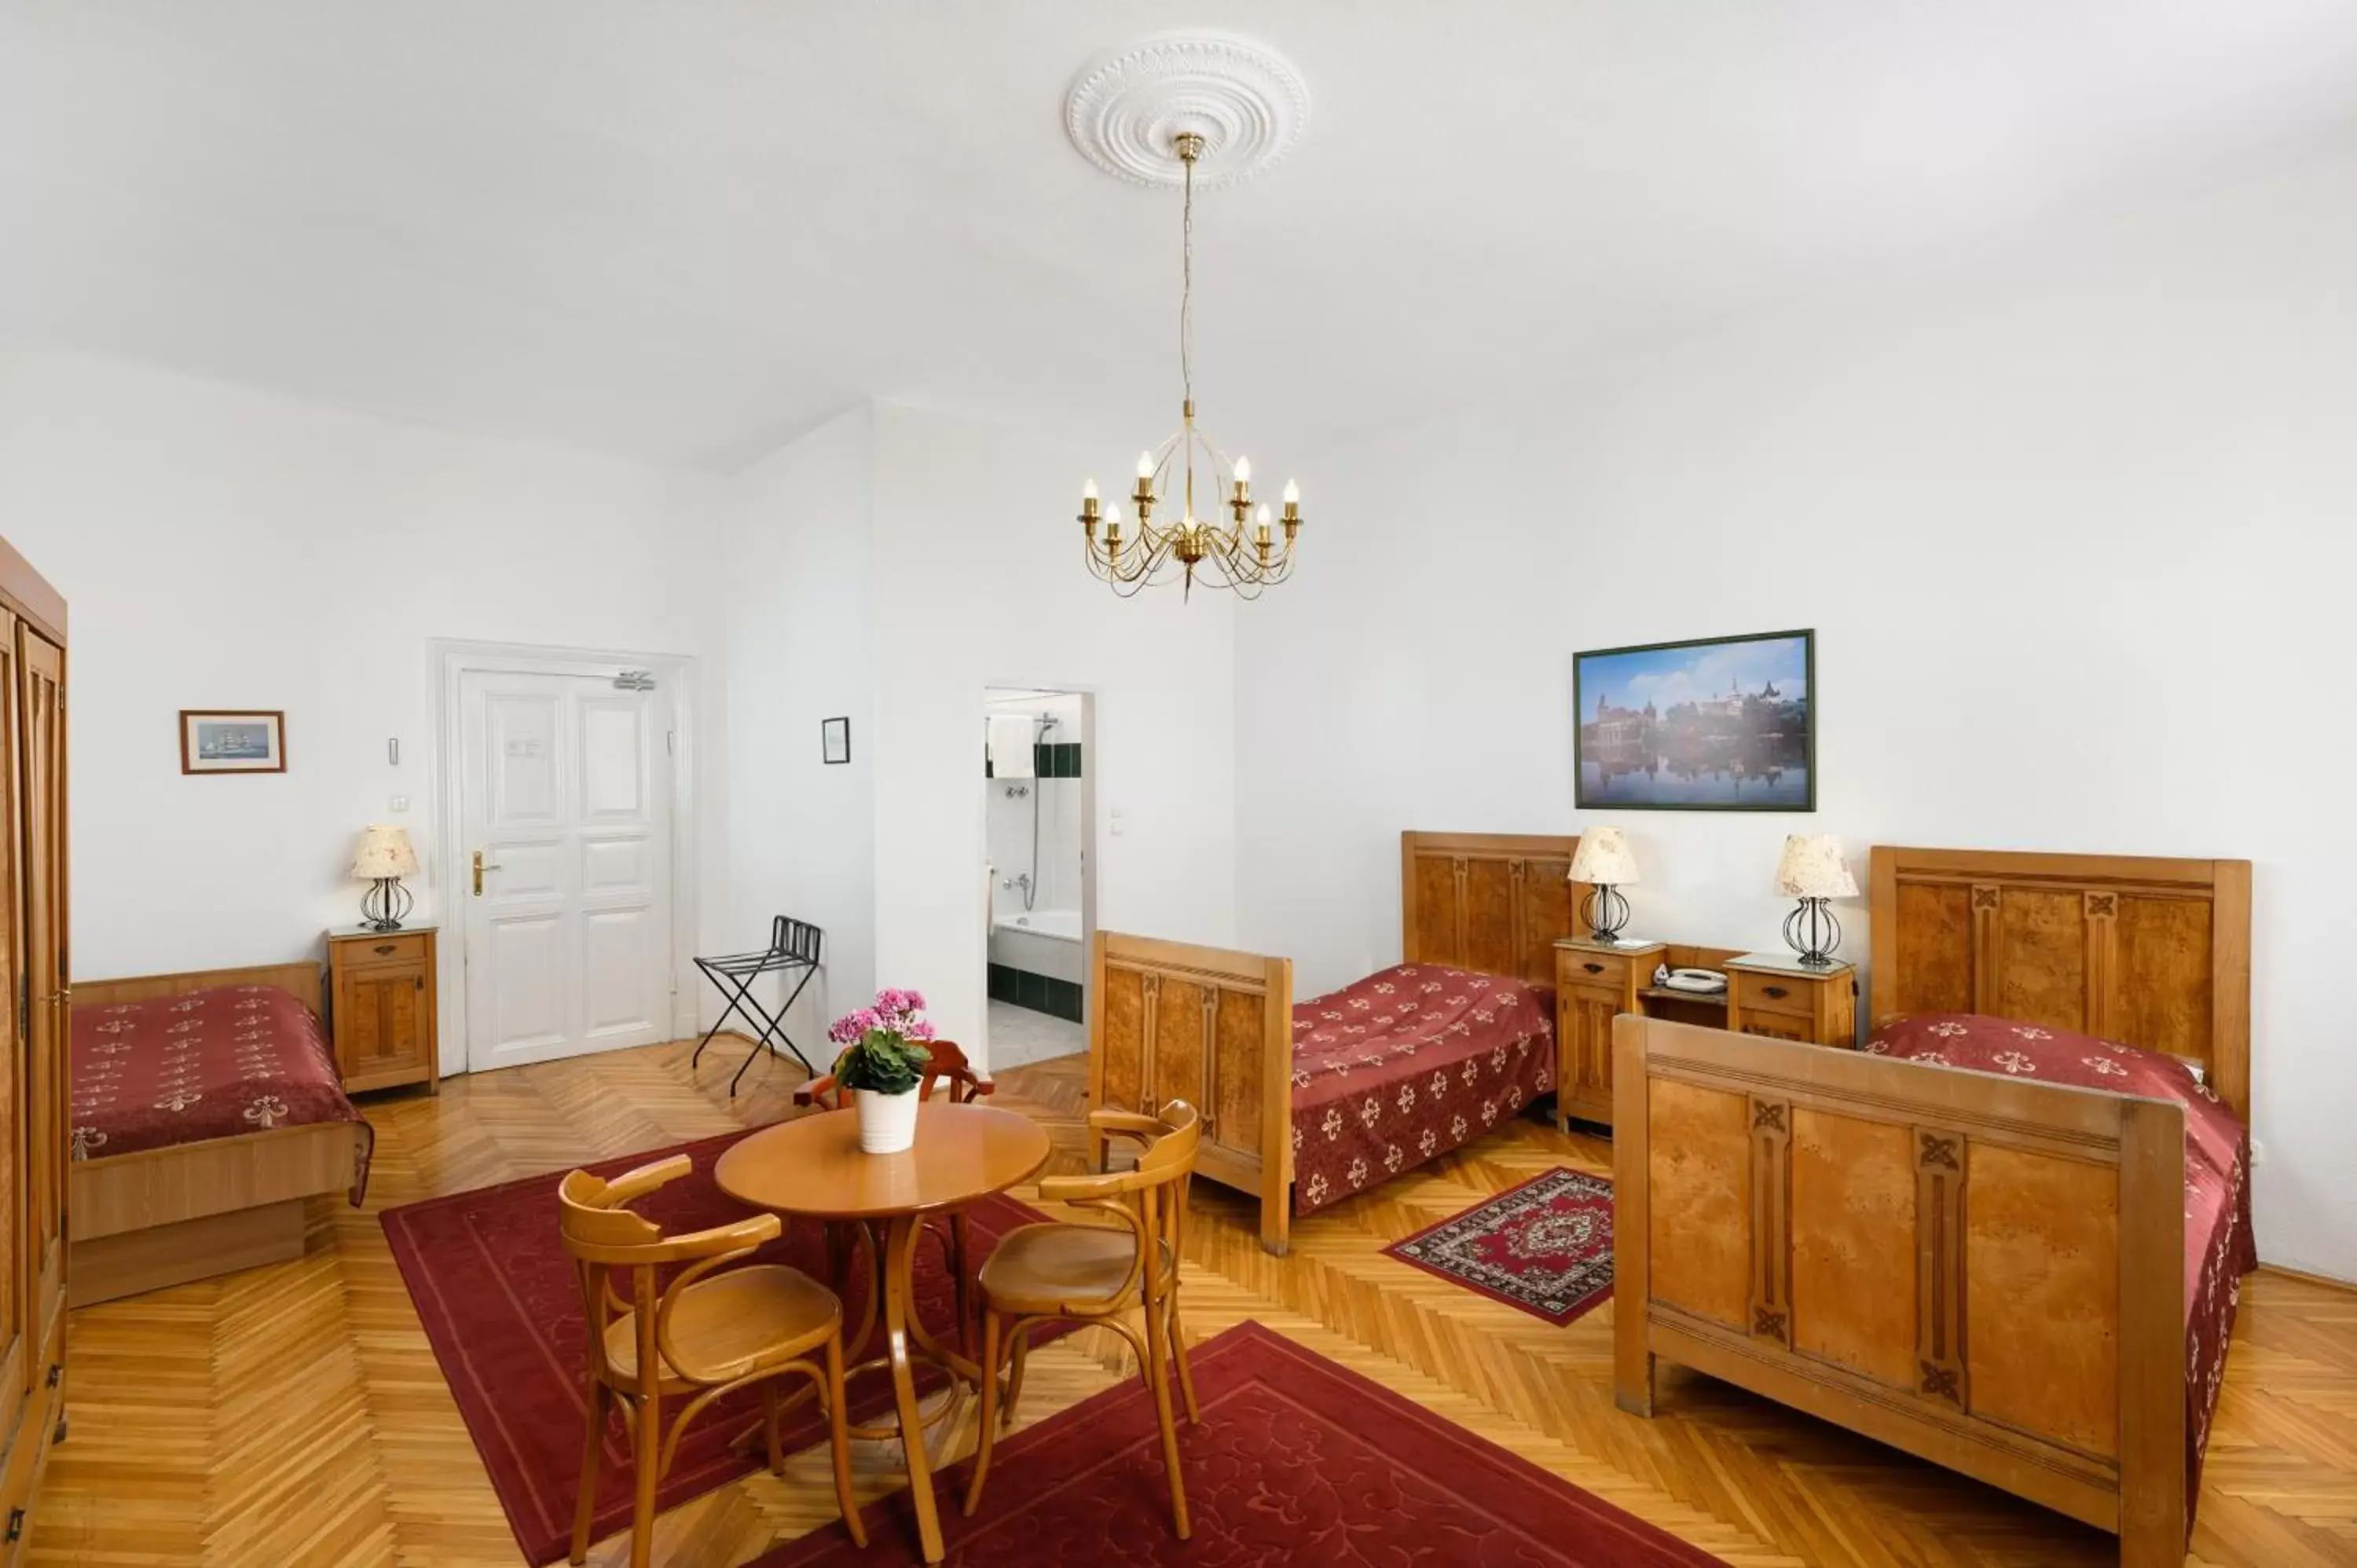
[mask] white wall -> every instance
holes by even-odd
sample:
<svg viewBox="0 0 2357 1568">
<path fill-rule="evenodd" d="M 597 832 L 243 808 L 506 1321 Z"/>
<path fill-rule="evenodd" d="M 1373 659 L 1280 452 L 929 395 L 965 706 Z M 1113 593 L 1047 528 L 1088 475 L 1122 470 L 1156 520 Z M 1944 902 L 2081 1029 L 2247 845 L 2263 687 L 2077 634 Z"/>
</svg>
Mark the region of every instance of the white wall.
<svg viewBox="0 0 2357 1568">
<path fill-rule="evenodd" d="M 824 931 L 823 966 L 787 1020 L 788 1032 L 823 1071 L 826 1020 L 866 1001 L 875 989 L 874 647 L 877 612 L 872 542 L 875 416 L 863 403 L 737 476 L 724 510 L 722 572 L 726 614 L 730 803 L 726 950 L 747 950 L 765 945 L 774 916 L 784 913 L 817 925 Z M 851 762 L 823 762 L 821 723 L 833 715 L 850 719 Z M 764 1002 L 777 1004 L 777 982 L 764 982 Z"/>
<path fill-rule="evenodd" d="M 1124 472 L 1124 456 L 928 411 L 884 403 L 876 407 L 876 814 L 877 979 L 925 991 L 945 1036 L 978 1041 L 985 1015 L 984 802 L 975 790 L 977 721 L 986 686 L 1024 686 L 1096 693 L 1094 743 L 1084 764 L 1095 778 L 1098 918 L 1101 928 L 1222 945 L 1232 940 L 1234 881 L 1233 606 L 1215 593 L 1184 603 L 1167 591 L 1120 601 L 1083 568 L 1073 511 L 1082 479 Z"/>
<path fill-rule="evenodd" d="M 711 512 L 722 487 L 713 478 L 396 424 L 243 389 L 84 358 L 0 353 L 0 530 L 69 599 L 74 970 L 89 977 L 285 961 L 317 952 L 321 929 L 357 919 L 359 887 L 345 878 L 360 827 L 375 820 L 406 822 L 429 869 L 434 858 L 430 638 L 457 638 L 681 654 L 710 661 L 719 649 Z M 289 769 L 284 776 L 182 777 L 178 767 L 177 710 L 206 706 L 284 708 Z M 699 821 L 704 926 L 716 926 L 724 846 L 715 777 Z M 715 765 L 723 753 L 716 681 L 694 725 Z M 430 872 L 415 880 L 421 920 L 441 905 Z M 403 764 L 387 763 L 386 738 L 401 738 Z M 407 815 L 390 813 L 393 794 L 409 797 Z"/>
<path fill-rule="evenodd" d="M 2343 799 L 2357 757 L 2342 711 L 2352 660 L 2344 610 L 2357 548 L 2357 157 L 2338 156 L 2143 211 L 2088 216 L 1949 270 L 1825 306 L 1801 306 L 1597 374 L 1537 404 L 1491 407 L 1301 465 L 1310 503 L 1300 577 L 1242 616 L 1238 638 L 1239 912 L 1243 944 L 1296 953 L 1307 993 L 1396 957 L 1396 832 L 1408 828 L 1558 832 L 1609 819 L 1629 829 L 1643 871 L 1631 930 L 1716 944 L 1776 946 L 1782 905 L 1769 887 L 1781 835 L 1800 828 L 1838 832 L 1858 859 L 1873 842 L 2244 857 L 2255 861 L 2254 1066 L 2259 1246 L 2270 1261 L 2357 1278 L 2357 1055 L 2348 1046 L 2345 955 L 2357 949 L 2357 819 Z M 1815 816 L 1573 811 L 1569 669 L 1574 650 L 1791 627 L 1816 628 L 1820 788 Z M 1862 957 L 1863 904 L 1842 911 Z"/>
</svg>

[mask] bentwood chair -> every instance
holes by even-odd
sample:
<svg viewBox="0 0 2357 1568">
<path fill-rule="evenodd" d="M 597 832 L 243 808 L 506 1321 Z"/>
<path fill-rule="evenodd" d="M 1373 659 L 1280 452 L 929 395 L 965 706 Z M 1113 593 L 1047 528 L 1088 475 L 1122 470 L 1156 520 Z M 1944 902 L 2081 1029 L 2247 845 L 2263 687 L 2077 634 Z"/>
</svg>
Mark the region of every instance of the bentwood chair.
<svg viewBox="0 0 2357 1568">
<path fill-rule="evenodd" d="M 958 1044 L 946 1040 L 927 1042 L 930 1058 L 919 1091 L 921 1100 L 929 1100 L 944 1085 L 950 1103 L 969 1103 L 993 1093 L 994 1084 L 978 1074 Z M 967 1336 L 972 1318 L 968 1262 L 972 1250 L 969 1220 L 962 1209 L 951 1213 L 946 1230 L 925 1228 L 942 1240 L 953 1285 L 960 1340 L 971 1348 Z M 830 1074 L 810 1079 L 794 1090 L 793 1104 L 837 1111 L 850 1104 L 850 1097 Z M 844 1284 L 850 1237 L 840 1226 L 828 1227 L 829 1261 L 838 1289 Z"/>
<path fill-rule="evenodd" d="M 841 1303 L 833 1292 L 793 1268 L 768 1263 L 722 1270 L 780 1234 L 780 1219 L 768 1213 L 698 1232 L 671 1237 L 624 1206 L 693 1170 L 690 1157 L 680 1154 L 607 1181 L 582 1171 L 570 1172 L 559 1187 L 564 1246 L 578 1267 L 587 1328 L 587 1428 L 570 1562 L 580 1565 L 587 1554 L 608 1404 L 620 1402 L 632 1440 L 636 1481 L 630 1568 L 647 1568 L 657 1493 L 688 1424 L 727 1393 L 756 1384 L 761 1389 L 769 1464 L 782 1472 L 781 1418 L 790 1402 L 780 1399 L 777 1380 L 790 1374 L 809 1378 L 828 1413 L 835 1488 L 846 1528 L 856 1544 L 866 1544 L 851 1479 L 847 1444 Z M 673 1401 L 684 1402 L 665 1434 L 664 1412 Z M 682 1264 L 667 1285 L 659 1285 L 658 1271 Z"/>
<path fill-rule="evenodd" d="M 1050 1176 L 1038 1184 L 1041 1199 L 1113 1214 L 1115 1224 L 1054 1222 L 1023 1226 L 1005 1234 L 980 1270 L 984 1335 L 980 1444 L 963 1511 L 971 1518 L 980 1502 L 998 1424 L 1011 1419 L 1021 1391 L 1028 1328 L 1037 1322 L 1061 1319 L 1101 1325 L 1120 1333 L 1138 1354 L 1142 1373 L 1155 1400 L 1178 1539 L 1190 1536 L 1170 1393 L 1169 1364 L 1174 1361 L 1189 1423 L 1200 1419 L 1178 1314 L 1178 1285 L 1190 1178 L 1202 1129 L 1194 1106 L 1172 1100 L 1157 1118 L 1105 1110 L 1090 1112 L 1089 1124 L 1097 1134 L 1136 1139 L 1146 1145 L 1134 1170 L 1092 1176 Z M 1011 1366 L 1003 1406 L 998 1393 L 1001 1346 L 1011 1342 Z M 1124 1316 L 1135 1308 L 1142 1311 L 1144 1342 Z"/>
</svg>

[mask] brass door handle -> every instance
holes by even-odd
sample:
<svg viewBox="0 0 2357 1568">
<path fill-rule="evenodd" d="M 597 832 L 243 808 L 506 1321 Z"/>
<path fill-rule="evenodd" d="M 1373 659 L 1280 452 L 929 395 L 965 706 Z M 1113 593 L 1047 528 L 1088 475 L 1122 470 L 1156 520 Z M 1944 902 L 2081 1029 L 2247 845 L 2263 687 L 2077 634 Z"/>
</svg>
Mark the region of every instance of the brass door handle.
<svg viewBox="0 0 2357 1568">
<path fill-rule="evenodd" d="M 473 896 L 479 898 L 483 894 L 483 875 L 486 870 L 500 869 L 499 863 L 486 863 L 484 851 L 479 848 L 472 854 L 472 886 Z"/>
</svg>

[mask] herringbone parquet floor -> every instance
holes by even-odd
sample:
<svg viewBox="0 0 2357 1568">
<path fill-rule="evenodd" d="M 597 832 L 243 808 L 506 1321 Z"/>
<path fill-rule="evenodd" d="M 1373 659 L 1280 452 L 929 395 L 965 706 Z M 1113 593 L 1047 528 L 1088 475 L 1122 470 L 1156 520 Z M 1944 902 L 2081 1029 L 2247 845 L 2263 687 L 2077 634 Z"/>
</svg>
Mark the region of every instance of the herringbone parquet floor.
<svg viewBox="0 0 2357 1568">
<path fill-rule="evenodd" d="M 449 1080 L 438 1100 L 410 1093 L 368 1104 L 381 1138 L 368 1210 L 317 1201 L 305 1260 L 78 1312 L 71 1322 L 70 1439 L 58 1450 L 31 1521 L 30 1563 L 46 1565 L 317 1568 L 350 1564 L 511 1568 L 522 1561 L 382 1238 L 379 1208 L 777 1120 L 799 1069 L 760 1068 L 733 1106 L 713 1062 L 692 1082 L 683 1047 L 668 1046 Z M 2111 1541 L 1997 1492 L 1693 1375 L 1665 1370 L 1660 1419 L 1624 1417 L 1611 1402 L 1609 1306 L 1561 1331 L 1380 1255 L 1388 1242 L 1559 1163 L 1605 1172 L 1609 1146 L 1525 1122 L 1297 1227 L 1288 1260 L 1261 1254 L 1243 1200 L 1201 1183 L 1184 1287 L 1190 1335 L 1254 1317 L 1735 1563 L 2002 1568 L 2112 1563 Z M 2357 1295 L 2271 1273 L 2248 1282 L 2201 1502 L 2194 1563 L 2270 1568 L 2357 1562 Z M 759 1473 L 663 1517 L 657 1561 L 684 1568 L 727 1568 L 834 1517 L 821 1450 L 794 1461 L 783 1479 Z M 1022 1414 L 1028 1423 L 1132 1373 L 1119 1341 L 1101 1333 L 1071 1337 L 1032 1356 Z M 1057 1137 L 1057 1169 L 1081 1169 L 1082 1061 L 1071 1058 L 1005 1073 L 996 1102 L 1037 1116 Z M 861 1444 L 861 1471 L 871 1495 L 894 1484 L 885 1445 Z M 943 1424 L 952 1456 L 971 1445 L 970 1409 Z M 614 1562 L 620 1543 L 606 1541 L 592 1562 Z"/>
</svg>

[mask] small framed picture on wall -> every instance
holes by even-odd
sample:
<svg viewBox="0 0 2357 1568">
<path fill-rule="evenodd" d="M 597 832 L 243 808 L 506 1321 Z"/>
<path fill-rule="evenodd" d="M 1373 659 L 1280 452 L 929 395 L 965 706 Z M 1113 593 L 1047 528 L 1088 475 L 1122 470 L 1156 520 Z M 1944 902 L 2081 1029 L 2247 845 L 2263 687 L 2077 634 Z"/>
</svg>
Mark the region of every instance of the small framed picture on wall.
<svg viewBox="0 0 2357 1568">
<path fill-rule="evenodd" d="M 181 771 L 186 774 L 247 773 L 284 773 L 286 769 L 283 710 L 180 710 L 179 714 Z"/>
<path fill-rule="evenodd" d="M 847 715 L 823 719 L 822 724 L 823 760 L 827 765 L 847 764 L 850 760 L 849 721 Z"/>
</svg>

